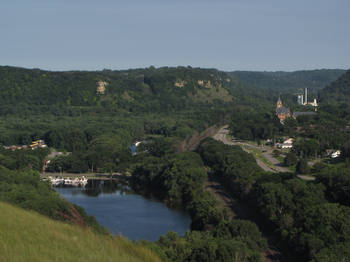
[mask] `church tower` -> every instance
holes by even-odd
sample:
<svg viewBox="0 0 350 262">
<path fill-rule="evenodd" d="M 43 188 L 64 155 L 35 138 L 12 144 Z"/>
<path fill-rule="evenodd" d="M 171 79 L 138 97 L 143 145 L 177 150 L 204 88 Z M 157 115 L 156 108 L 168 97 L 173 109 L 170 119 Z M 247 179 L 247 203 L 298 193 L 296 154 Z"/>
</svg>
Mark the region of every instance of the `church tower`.
<svg viewBox="0 0 350 262">
<path fill-rule="evenodd" d="M 280 95 L 279 98 L 277 102 L 277 109 L 281 108 L 282 106 L 282 102 L 280 98 Z"/>
</svg>

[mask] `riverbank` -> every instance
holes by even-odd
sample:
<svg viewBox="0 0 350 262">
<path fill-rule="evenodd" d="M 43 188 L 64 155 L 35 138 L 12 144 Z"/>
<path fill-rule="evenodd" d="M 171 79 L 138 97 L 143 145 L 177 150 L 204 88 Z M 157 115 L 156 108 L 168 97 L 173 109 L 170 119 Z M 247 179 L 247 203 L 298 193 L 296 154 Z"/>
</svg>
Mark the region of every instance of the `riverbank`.
<svg viewBox="0 0 350 262">
<path fill-rule="evenodd" d="M 52 177 L 74 178 L 77 178 L 83 176 L 90 180 L 115 180 L 118 178 L 126 178 L 123 176 L 119 176 L 110 178 L 110 175 L 108 174 L 94 173 L 84 173 L 80 174 L 72 173 L 41 173 L 40 175 L 42 178 L 51 176 Z"/>
</svg>

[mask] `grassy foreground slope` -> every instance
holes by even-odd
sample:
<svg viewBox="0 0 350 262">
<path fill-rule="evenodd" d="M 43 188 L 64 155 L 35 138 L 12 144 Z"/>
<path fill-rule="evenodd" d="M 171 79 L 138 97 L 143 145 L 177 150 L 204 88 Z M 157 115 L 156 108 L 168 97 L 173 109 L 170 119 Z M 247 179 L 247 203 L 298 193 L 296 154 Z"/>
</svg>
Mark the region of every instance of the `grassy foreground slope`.
<svg viewBox="0 0 350 262">
<path fill-rule="evenodd" d="M 148 249 L 138 244 L 129 241 L 120 237 L 114 237 L 94 234 L 92 231 L 84 229 L 80 227 L 52 220 L 32 211 L 28 211 L 0 202 L 0 208 L 1 212 L 0 219 L 0 261 L 103 261 L 116 261 L 120 262 L 127 261 L 162 261 Z"/>
</svg>

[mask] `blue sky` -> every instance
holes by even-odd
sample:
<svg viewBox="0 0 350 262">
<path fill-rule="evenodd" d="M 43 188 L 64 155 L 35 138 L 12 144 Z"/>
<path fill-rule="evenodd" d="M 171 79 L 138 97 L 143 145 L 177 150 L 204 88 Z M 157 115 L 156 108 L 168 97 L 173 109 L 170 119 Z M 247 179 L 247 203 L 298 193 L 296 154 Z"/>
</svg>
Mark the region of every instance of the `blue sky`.
<svg viewBox="0 0 350 262">
<path fill-rule="evenodd" d="M 283 1 L 279 0 L 215 0 L 131 0 L 127 1 L 109 0 L 3 0 L 0 4 L 0 65 L 6 65 L 57 71 L 74 70 L 101 70 L 105 68 L 115 70 L 134 68 L 173 66 L 187 66 L 207 68 L 215 68 L 225 71 L 245 70 L 254 71 L 290 71 L 329 68 L 350 69 L 350 0 L 288 0 Z"/>
</svg>

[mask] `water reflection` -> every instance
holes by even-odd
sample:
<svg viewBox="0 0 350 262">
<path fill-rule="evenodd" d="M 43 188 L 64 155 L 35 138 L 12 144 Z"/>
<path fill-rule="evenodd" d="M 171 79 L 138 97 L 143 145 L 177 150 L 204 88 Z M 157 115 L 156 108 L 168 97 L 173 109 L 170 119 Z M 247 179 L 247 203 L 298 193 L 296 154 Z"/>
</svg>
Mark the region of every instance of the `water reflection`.
<svg viewBox="0 0 350 262">
<path fill-rule="evenodd" d="M 82 206 L 89 215 L 94 215 L 100 224 L 110 229 L 113 234 L 122 234 L 133 240 L 141 239 L 145 239 L 153 241 L 158 239 L 160 235 L 165 235 L 169 230 L 173 230 L 177 232 L 181 235 L 187 230 L 189 230 L 191 221 L 188 213 L 181 204 L 166 204 L 160 201 L 156 194 L 149 189 L 141 185 L 125 181 L 103 180 L 89 180 L 88 184 L 84 187 L 66 187 L 62 185 L 54 188 L 69 201 Z"/>
</svg>

